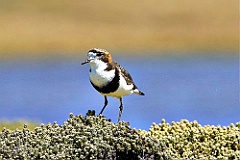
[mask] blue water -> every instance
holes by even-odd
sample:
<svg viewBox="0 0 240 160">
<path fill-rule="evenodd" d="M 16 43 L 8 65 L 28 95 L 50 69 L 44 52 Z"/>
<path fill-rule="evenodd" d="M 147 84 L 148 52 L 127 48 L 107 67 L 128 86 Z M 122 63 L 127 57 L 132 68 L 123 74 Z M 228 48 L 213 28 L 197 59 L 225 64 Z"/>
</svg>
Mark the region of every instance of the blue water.
<svg viewBox="0 0 240 160">
<path fill-rule="evenodd" d="M 179 121 L 186 118 L 190 121 L 196 120 L 203 125 L 227 125 L 240 121 L 239 88 L 239 58 L 237 54 L 226 55 L 212 54 L 210 55 L 180 56 L 144 56 L 142 59 L 140 56 L 132 57 L 113 57 L 130 72 L 139 89 L 145 93 L 145 96 L 132 95 L 123 98 L 124 108 L 122 116 L 122 120 L 130 122 L 130 127 L 148 130 L 153 122 L 160 123 L 163 118 L 168 122 Z M 52 59 L 10 60 L 0 60 L 0 119 L 16 120 L 23 119 L 29 120 L 41 123 L 52 123 L 56 120 L 60 125 L 68 118 L 69 113 L 86 115 L 87 110 L 96 110 L 97 114 L 101 110 L 104 100 L 102 96 L 96 92 L 89 82 L 88 77 L 89 65 L 82 66 L 81 63 L 87 57 L 77 58 L 66 58 L 65 57 Z M 109 103 L 103 114 L 114 122 L 117 122 L 119 101 L 114 98 L 109 98 Z"/>
</svg>

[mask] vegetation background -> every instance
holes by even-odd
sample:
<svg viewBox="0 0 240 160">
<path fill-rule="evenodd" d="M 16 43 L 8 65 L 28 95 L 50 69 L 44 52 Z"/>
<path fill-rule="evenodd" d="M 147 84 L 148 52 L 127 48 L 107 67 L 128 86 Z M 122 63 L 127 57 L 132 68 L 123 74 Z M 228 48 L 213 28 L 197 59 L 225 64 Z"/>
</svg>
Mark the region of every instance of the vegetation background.
<svg viewBox="0 0 240 160">
<path fill-rule="evenodd" d="M 87 50 L 93 47 L 105 48 L 112 52 L 131 53 L 168 53 L 182 53 L 193 54 L 202 51 L 211 51 L 212 53 L 230 51 L 238 52 L 239 46 L 239 0 L 213 0 L 205 1 L 187 0 L 183 1 L 175 0 L 169 1 L 165 0 L 137 1 L 111 1 L 103 0 L 99 3 L 98 1 L 83 1 L 65 0 L 59 1 L 55 0 L 49 1 L 14 0 L 10 1 L 6 0 L 0 0 L 0 58 L 19 57 L 30 57 L 57 56 L 61 55 L 68 56 L 73 56 L 81 54 L 86 54 Z"/>
<path fill-rule="evenodd" d="M 0 0 L 0 59 L 37 58 L 52 58 L 60 56 L 78 56 L 85 55 L 88 49 L 95 47 L 105 48 L 111 52 L 134 55 L 139 54 L 144 55 L 144 53 L 159 54 L 194 54 L 206 52 L 207 53 L 220 53 L 224 54 L 233 53 L 238 53 L 239 49 L 239 0 L 210 0 L 206 1 L 188 0 L 181 1 L 177 0 L 168 1 L 166 0 L 154 0 L 148 1 L 138 0 L 128 1 L 124 0 L 120 1 L 110 1 L 104 0 L 100 1 L 53 0 L 49 1 L 15 0 Z"/>
</svg>

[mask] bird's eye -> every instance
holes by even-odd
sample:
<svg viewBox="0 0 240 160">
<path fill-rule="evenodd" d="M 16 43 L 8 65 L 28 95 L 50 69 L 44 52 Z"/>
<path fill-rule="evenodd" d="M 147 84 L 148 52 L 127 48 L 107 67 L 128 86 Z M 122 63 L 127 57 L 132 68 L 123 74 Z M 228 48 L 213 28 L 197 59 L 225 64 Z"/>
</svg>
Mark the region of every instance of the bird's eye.
<svg viewBox="0 0 240 160">
<path fill-rule="evenodd" d="M 102 53 L 97 53 L 96 56 L 102 56 L 104 54 Z"/>
</svg>

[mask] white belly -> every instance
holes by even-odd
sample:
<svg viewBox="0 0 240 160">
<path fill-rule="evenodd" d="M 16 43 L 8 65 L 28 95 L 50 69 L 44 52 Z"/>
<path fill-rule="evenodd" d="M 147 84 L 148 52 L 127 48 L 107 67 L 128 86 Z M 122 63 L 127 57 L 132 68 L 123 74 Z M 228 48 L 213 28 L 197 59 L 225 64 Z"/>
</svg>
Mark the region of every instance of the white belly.
<svg viewBox="0 0 240 160">
<path fill-rule="evenodd" d="M 127 84 L 124 78 L 120 75 L 119 87 L 118 88 L 115 92 L 112 92 L 107 94 L 103 94 L 103 95 L 108 96 L 110 96 L 118 98 L 132 94 L 133 92 L 132 87 L 133 89 L 133 85 L 127 85 Z"/>
</svg>

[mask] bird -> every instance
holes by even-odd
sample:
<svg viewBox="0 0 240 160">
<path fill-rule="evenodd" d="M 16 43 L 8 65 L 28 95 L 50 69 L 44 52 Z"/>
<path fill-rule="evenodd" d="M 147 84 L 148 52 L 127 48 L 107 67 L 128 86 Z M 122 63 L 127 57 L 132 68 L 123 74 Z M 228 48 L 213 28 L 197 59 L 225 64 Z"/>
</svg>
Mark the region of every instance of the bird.
<svg viewBox="0 0 240 160">
<path fill-rule="evenodd" d="M 104 49 L 97 48 L 93 48 L 89 50 L 87 54 L 88 58 L 81 64 L 83 65 L 89 63 L 90 65 L 89 77 L 91 85 L 102 95 L 104 96 L 104 105 L 99 115 L 101 115 L 108 104 L 108 100 L 107 97 L 112 97 L 117 98 L 120 102 L 118 120 L 119 123 L 121 118 L 123 107 L 122 97 L 125 96 L 132 94 L 137 94 L 141 96 L 146 95 L 141 91 L 140 91 L 133 81 L 133 79 L 128 71 L 119 65 L 117 62 L 113 61 L 111 54 L 106 50 Z"/>
</svg>

